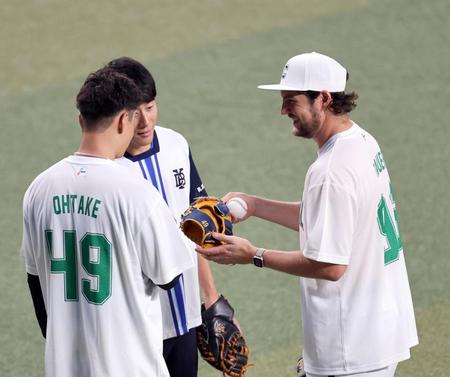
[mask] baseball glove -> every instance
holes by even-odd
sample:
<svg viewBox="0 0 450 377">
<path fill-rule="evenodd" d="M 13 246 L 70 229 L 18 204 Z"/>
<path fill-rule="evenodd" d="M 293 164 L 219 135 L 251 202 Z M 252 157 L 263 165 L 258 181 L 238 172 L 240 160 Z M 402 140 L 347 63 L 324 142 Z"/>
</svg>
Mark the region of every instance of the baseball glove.
<svg viewBox="0 0 450 377">
<path fill-rule="evenodd" d="M 301 355 L 299 359 L 298 359 L 296 367 L 297 377 L 306 377 L 306 373 L 304 367 L 304 361 L 302 356 Z"/>
<path fill-rule="evenodd" d="M 221 242 L 213 238 L 211 233 L 215 232 L 227 235 L 232 235 L 232 225 L 230 212 L 225 203 L 214 197 L 199 197 L 194 201 L 186 211 L 182 214 L 181 219 L 180 226 L 185 235 L 195 243 L 205 248 L 210 248 L 221 244 Z"/>
<path fill-rule="evenodd" d="M 243 337 L 239 330 L 233 322 L 234 309 L 230 305 L 226 299 L 221 295 L 217 301 L 212 306 L 206 310 L 202 304 L 202 324 L 197 329 L 197 341 L 199 351 L 204 360 L 217 369 L 232 377 L 243 377 L 250 366 L 248 363 L 249 350 Z"/>
</svg>

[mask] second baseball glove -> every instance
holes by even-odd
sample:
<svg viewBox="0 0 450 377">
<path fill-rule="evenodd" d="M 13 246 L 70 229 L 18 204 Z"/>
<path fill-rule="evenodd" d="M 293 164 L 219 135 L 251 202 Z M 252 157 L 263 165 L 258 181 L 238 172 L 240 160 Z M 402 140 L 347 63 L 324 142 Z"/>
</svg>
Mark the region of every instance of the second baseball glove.
<svg viewBox="0 0 450 377">
<path fill-rule="evenodd" d="M 250 366 L 248 363 L 249 349 L 240 331 L 233 322 L 234 310 L 225 298 L 221 295 L 217 301 L 212 306 L 205 310 L 205 306 L 202 306 L 202 324 L 197 329 L 197 342 L 199 351 L 204 360 L 217 369 L 232 377 L 243 377 Z"/>
</svg>

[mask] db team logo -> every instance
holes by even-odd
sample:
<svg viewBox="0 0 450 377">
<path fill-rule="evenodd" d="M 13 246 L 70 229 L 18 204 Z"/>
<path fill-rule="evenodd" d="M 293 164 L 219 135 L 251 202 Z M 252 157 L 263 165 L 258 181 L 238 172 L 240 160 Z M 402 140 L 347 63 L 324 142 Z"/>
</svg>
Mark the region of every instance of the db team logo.
<svg viewBox="0 0 450 377">
<path fill-rule="evenodd" d="M 183 172 L 183 168 L 179 168 L 181 169 L 175 169 L 173 170 L 175 181 L 176 187 L 180 189 L 184 189 L 186 184 L 185 176 Z"/>
</svg>

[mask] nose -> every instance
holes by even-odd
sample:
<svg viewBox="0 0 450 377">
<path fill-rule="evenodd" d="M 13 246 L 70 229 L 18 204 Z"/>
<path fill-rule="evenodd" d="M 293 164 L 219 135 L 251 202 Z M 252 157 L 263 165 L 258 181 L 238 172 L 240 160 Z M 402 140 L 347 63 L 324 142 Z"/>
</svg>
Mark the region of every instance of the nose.
<svg viewBox="0 0 450 377">
<path fill-rule="evenodd" d="M 281 111 L 281 115 L 286 115 L 290 112 L 289 111 L 287 104 L 286 105 L 283 101 L 281 107 L 280 113 Z"/>
<path fill-rule="evenodd" d="M 141 110 L 139 110 L 139 126 L 142 128 L 146 127 L 148 124 L 148 117 L 145 111 Z"/>
</svg>

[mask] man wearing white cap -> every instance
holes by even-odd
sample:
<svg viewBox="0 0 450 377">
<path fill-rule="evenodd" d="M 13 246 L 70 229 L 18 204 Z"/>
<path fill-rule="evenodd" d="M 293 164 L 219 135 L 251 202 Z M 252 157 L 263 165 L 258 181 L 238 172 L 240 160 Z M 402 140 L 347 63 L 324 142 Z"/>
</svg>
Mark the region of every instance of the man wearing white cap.
<svg viewBox="0 0 450 377">
<path fill-rule="evenodd" d="M 392 186 L 383 156 L 375 138 L 348 118 L 348 114 L 356 105 L 357 94 L 344 92 L 348 75 L 346 69 L 332 58 L 315 52 L 294 56 L 284 66 L 280 83 L 275 85 L 261 85 L 261 89 L 280 91 L 282 99 L 281 113 L 292 119 L 294 135 L 313 139 L 318 145 L 318 156 L 307 172 L 301 202 L 279 202 L 242 193 L 229 193 L 223 199 L 227 201 L 237 197 L 245 201 L 246 213 L 240 220 L 255 216 L 282 225 L 299 232 L 300 251 L 290 252 L 260 248 L 240 237 L 215 235 L 226 244 L 212 249 L 196 249 L 210 260 L 225 264 L 242 264 L 253 263 L 258 267 L 266 267 L 301 277 L 301 289 L 304 338 L 304 363 L 307 377 L 340 376 L 392 377 L 399 362 L 410 358 L 410 348 L 418 343 L 414 314 Z"/>
</svg>

